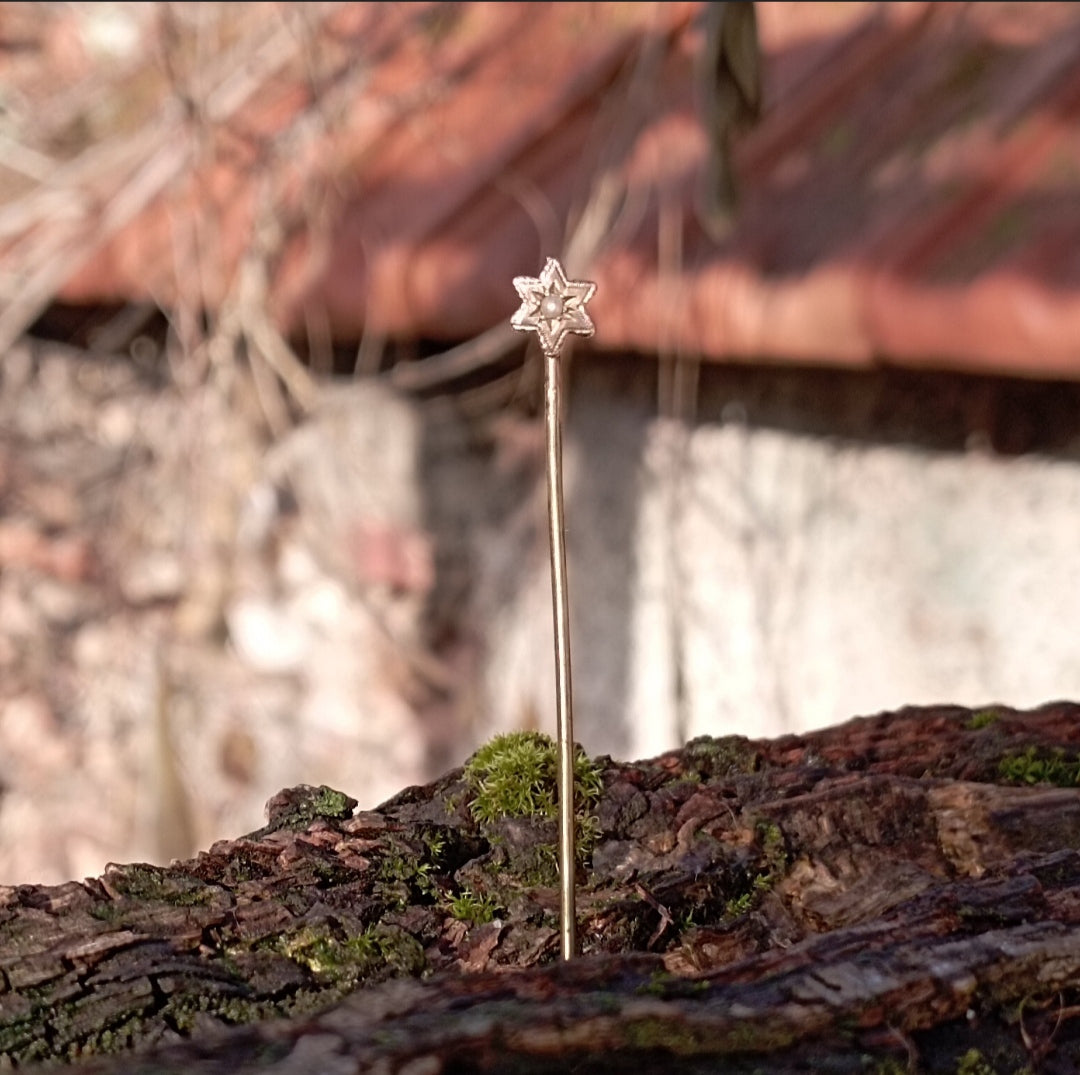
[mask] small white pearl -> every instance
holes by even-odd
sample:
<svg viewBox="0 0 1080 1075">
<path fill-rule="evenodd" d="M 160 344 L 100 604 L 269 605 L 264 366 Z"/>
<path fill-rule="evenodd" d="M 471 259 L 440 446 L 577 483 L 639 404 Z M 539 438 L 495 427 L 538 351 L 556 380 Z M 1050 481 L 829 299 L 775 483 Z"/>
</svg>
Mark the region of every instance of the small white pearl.
<svg viewBox="0 0 1080 1075">
<path fill-rule="evenodd" d="M 556 294 L 550 294 L 545 296 L 540 305 L 540 310 L 541 316 L 548 320 L 555 320 L 562 316 L 564 309 L 564 303 L 562 297 Z"/>
</svg>

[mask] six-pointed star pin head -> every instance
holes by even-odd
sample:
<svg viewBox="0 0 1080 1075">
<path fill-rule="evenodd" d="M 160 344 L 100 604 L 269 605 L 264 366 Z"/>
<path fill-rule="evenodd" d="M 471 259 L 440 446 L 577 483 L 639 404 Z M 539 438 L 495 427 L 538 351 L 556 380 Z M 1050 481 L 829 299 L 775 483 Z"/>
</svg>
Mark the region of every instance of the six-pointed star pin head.
<svg viewBox="0 0 1080 1075">
<path fill-rule="evenodd" d="M 523 303 L 512 317 L 512 328 L 522 331 L 535 331 L 546 354 L 558 353 L 568 333 L 592 336 L 595 331 L 594 323 L 585 309 L 597 288 L 594 282 L 568 280 L 560 263 L 555 258 L 548 258 L 539 278 L 515 277 L 513 283 Z"/>
</svg>

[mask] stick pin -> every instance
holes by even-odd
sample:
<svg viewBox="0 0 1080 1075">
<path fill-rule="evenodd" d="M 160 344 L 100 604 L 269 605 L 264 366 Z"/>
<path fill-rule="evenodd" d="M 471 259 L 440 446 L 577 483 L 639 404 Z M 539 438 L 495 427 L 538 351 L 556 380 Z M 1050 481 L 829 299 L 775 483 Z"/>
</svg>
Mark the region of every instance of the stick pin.
<svg viewBox="0 0 1080 1075">
<path fill-rule="evenodd" d="M 522 301 L 511 322 L 513 329 L 536 332 L 545 355 L 545 410 L 549 532 L 551 560 L 555 654 L 556 713 L 558 762 L 561 943 L 562 958 L 567 961 L 576 955 L 574 761 L 568 591 L 564 537 L 561 442 L 561 382 L 560 351 L 568 333 L 591 337 L 596 329 L 585 307 L 596 291 L 595 282 L 568 280 L 559 261 L 549 257 L 539 277 L 515 277 L 513 283 Z"/>
</svg>

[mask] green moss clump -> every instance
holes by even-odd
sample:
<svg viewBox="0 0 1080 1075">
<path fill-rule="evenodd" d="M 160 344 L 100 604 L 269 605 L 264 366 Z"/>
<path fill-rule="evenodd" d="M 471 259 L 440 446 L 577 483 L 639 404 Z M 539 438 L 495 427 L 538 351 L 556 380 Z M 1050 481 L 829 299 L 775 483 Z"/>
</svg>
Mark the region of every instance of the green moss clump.
<svg viewBox="0 0 1080 1075">
<path fill-rule="evenodd" d="M 121 921 L 129 909 L 122 904 L 107 900 L 103 900 L 92 905 L 88 912 L 91 917 L 110 924 L 115 924 Z"/>
<path fill-rule="evenodd" d="M 728 899 L 724 907 L 725 917 L 734 918 L 746 913 L 756 907 L 762 895 L 772 889 L 786 873 L 789 862 L 784 836 L 778 825 L 771 820 L 759 819 L 755 825 L 755 840 L 761 855 L 759 870 L 747 876 L 747 886 L 744 891 Z"/>
<path fill-rule="evenodd" d="M 870 1071 L 869 1075 L 909 1075 L 909 1067 L 907 1063 L 903 1063 L 893 1058 L 889 1057 L 878 1061 Z"/>
<path fill-rule="evenodd" d="M 790 863 L 785 837 L 779 826 L 769 818 L 757 818 L 754 823 L 754 840 L 750 850 L 754 855 L 724 871 L 722 883 L 702 886 L 689 893 L 690 901 L 683 907 L 672 907 L 679 932 L 686 933 L 698 928 L 725 924 L 752 911 L 760 905 L 762 898 L 786 876 Z M 698 834 L 698 839 L 713 839 L 705 834 Z"/>
<path fill-rule="evenodd" d="M 347 936 L 325 924 L 319 926 L 309 925 L 279 938 L 276 946 L 280 952 L 309 970 L 323 983 L 346 989 L 361 981 L 388 971 L 394 975 L 419 975 L 425 969 L 426 960 L 419 942 L 407 932 L 396 927 L 373 925 L 358 934 Z"/>
<path fill-rule="evenodd" d="M 538 732 L 516 732 L 497 736 L 473 755 L 465 765 L 465 776 L 474 793 L 469 806 L 474 819 L 482 823 L 517 817 L 554 817 L 557 812 L 557 746 L 550 737 Z M 575 752 L 575 802 L 587 810 L 596 804 L 602 791 L 601 769 L 578 747 Z"/>
<path fill-rule="evenodd" d="M 300 990 L 281 998 L 258 1000 L 230 990 L 222 992 L 180 992 L 168 997 L 160 1016 L 182 1034 L 189 1034 L 197 1030 L 202 1018 L 208 1016 L 213 1020 L 227 1026 L 241 1026 L 266 1020 L 291 1016 L 298 1007 L 302 1010 L 302 1001 L 313 996 L 319 1001 L 311 1007 L 315 1010 L 326 1007 L 325 991 Z"/>
<path fill-rule="evenodd" d="M 442 854 L 445 844 L 437 838 L 433 844 L 425 838 L 422 850 L 417 850 L 404 841 L 390 839 L 377 871 L 374 892 L 389 907 L 400 909 L 413 902 L 430 904 L 438 894 L 436 875 L 442 871 L 438 856 Z"/>
<path fill-rule="evenodd" d="M 1036 747 L 1028 747 L 1024 752 L 1017 754 L 1007 754 L 999 761 L 998 774 L 1004 783 L 1026 785 L 1049 784 L 1061 787 L 1071 787 L 1080 785 L 1080 757 L 1068 756 L 1062 748 L 1056 748 L 1048 753 L 1039 751 Z"/>
<path fill-rule="evenodd" d="M 757 873 L 750 882 L 750 888 L 739 896 L 728 900 L 725 906 L 725 913 L 727 917 L 734 918 L 747 913 L 755 907 L 761 894 L 770 890 L 776 881 L 771 873 Z"/>
<path fill-rule="evenodd" d="M 238 847 L 225 861 L 220 872 L 221 882 L 228 887 L 233 888 L 248 882 L 266 877 L 270 871 L 266 864 L 258 861 L 250 855 L 245 847 Z"/>
<path fill-rule="evenodd" d="M 990 707 L 979 710 L 971 715 L 965 726 L 969 730 L 978 730 L 996 723 L 1000 718 L 998 711 L 994 708 Z"/>
<path fill-rule="evenodd" d="M 482 826 L 492 846 L 507 851 L 512 862 L 510 870 L 519 882 L 532 886 L 547 886 L 557 882 L 557 854 L 552 823 L 558 814 L 557 748 L 554 740 L 540 732 L 517 732 L 497 736 L 473 755 L 466 764 L 464 773 L 470 796 L 468 805 L 474 819 Z M 575 754 L 575 842 L 578 864 L 587 865 L 600 833 L 599 821 L 592 812 L 603 790 L 602 767 L 577 747 Z M 545 822 L 552 833 L 543 835 L 538 842 L 508 839 L 501 823 L 512 823 L 517 819 Z M 544 826 L 532 830 L 539 835 Z"/>
<path fill-rule="evenodd" d="M 679 999 L 698 996 L 708 992 L 711 983 L 704 979 L 692 979 L 663 970 L 658 970 L 651 975 L 648 981 L 638 986 L 635 991 L 638 996 L 651 996 L 663 999 Z"/>
<path fill-rule="evenodd" d="M 268 825 L 258 831 L 258 836 L 285 829 L 303 832 L 315 819 L 342 820 L 351 817 L 358 800 L 325 785 L 317 786 L 301 785 L 281 791 L 268 802 Z"/>
<path fill-rule="evenodd" d="M 959 1058 L 956 1070 L 958 1075 L 997 1075 L 996 1071 L 986 1060 L 983 1055 L 978 1049 L 971 1048 Z"/>
<path fill-rule="evenodd" d="M 158 867 L 146 864 L 132 864 L 121 866 L 110 866 L 106 875 L 112 888 L 120 895 L 134 900 L 162 902 L 178 907 L 206 905 L 220 890 L 181 870 L 170 867 Z M 95 917 L 104 920 L 108 920 L 109 912 L 100 905 L 95 910 Z"/>
<path fill-rule="evenodd" d="M 457 896 L 451 898 L 449 906 L 451 915 L 456 919 L 473 924 L 482 924 L 492 921 L 500 909 L 497 902 L 493 898 L 476 894 L 466 885 Z"/>
<path fill-rule="evenodd" d="M 762 757 L 751 741 L 742 736 L 734 735 L 715 737 L 706 735 L 690 740 L 683 749 L 683 755 L 689 768 L 688 777 L 709 780 L 719 780 L 742 774 L 757 772 L 762 766 Z"/>
</svg>

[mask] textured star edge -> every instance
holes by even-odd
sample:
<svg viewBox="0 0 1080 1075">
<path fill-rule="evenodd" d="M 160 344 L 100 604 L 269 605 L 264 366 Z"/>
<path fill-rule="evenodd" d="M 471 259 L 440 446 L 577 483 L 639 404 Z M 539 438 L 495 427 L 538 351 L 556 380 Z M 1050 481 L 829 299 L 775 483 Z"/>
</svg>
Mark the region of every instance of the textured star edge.
<svg viewBox="0 0 1080 1075">
<path fill-rule="evenodd" d="M 545 352 L 550 354 L 559 351 L 568 334 L 573 333 L 588 337 L 594 334 L 595 326 L 585 307 L 596 291 L 596 284 L 590 281 L 568 280 L 558 260 L 549 257 L 539 277 L 515 277 L 513 283 L 523 304 L 512 317 L 512 327 L 520 331 L 536 331 Z M 562 299 L 564 308 L 561 316 L 552 320 L 541 316 L 541 304 L 549 295 L 556 295 Z"/>
</svg>

